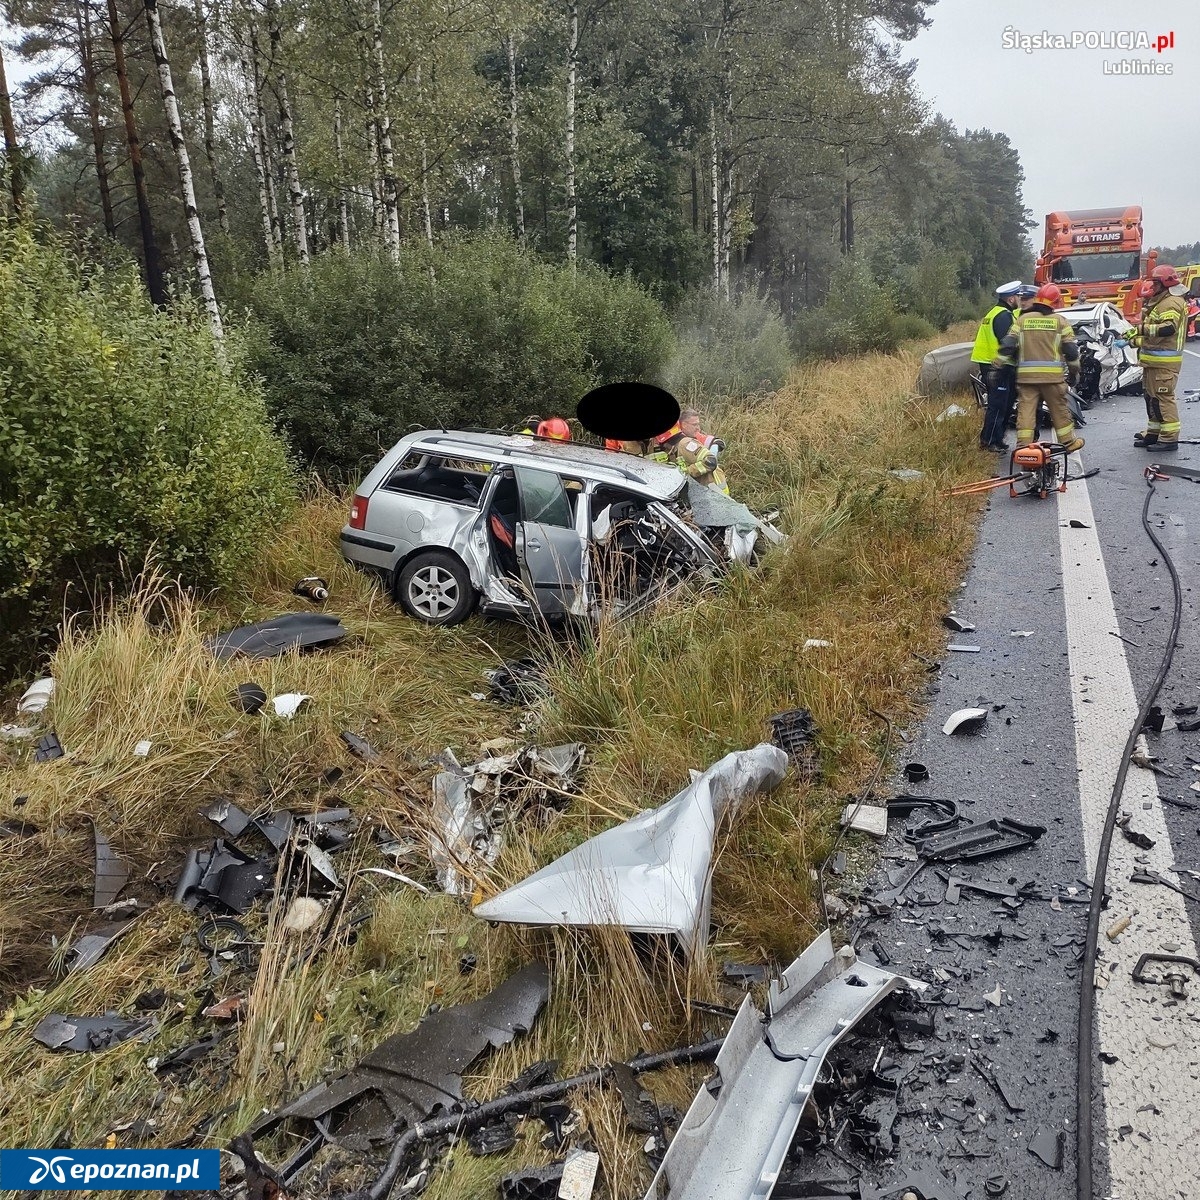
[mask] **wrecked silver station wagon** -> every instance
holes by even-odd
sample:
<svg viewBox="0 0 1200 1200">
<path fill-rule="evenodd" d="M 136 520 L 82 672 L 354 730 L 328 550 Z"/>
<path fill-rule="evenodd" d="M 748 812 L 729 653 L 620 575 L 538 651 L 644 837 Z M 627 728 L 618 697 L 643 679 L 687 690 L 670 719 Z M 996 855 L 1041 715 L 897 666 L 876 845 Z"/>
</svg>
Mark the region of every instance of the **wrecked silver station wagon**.
<svg viewBox="0 0 1200 1200">
<path fill-rule="evenodd" d="M 478 604 L 485 612 L 511 616 L 592 617 L 604 607 L 624 613 L 646 606 L 686 580 L 719 574 L 730 560 L 749 561 L 761 534 L 775 542 L 783 537 L 737 502 L 690 480 L 673 466 L 590 447 L 511 435 L 425 430 L 398 441 L 359 485 L 340 541 L 345 559 L 380 576 L 400 605 L 412 616 L 431 624 L 450 625 L 463 621 Z"/>
</svg>

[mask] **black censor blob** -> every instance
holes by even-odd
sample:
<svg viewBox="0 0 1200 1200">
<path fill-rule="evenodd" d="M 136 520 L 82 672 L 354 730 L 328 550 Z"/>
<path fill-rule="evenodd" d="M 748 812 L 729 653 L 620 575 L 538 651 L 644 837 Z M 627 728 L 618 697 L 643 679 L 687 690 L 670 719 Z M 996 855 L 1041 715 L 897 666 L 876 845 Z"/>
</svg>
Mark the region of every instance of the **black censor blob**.
<svg viewBox="0 0 1200 1200">
<path fill-rule="evenodd" d="M 595 388 L 582 398 L 577 407 L 576 414 L 582 426 L 591 433 L 602 438 L 629 441 L 649 440 L 667 431 L 679 421 L 681 411 L 679 403 L 669 392 L 653 385 L 637 382 L 617 382 Z"/>
</svg>

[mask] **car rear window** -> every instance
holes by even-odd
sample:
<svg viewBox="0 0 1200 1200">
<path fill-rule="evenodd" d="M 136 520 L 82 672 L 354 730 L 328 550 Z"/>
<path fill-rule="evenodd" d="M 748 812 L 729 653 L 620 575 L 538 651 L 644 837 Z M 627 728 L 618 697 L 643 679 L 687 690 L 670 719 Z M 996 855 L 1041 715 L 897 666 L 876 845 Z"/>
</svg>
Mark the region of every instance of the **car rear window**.
<svg viewBox="0 0 1200 1200">
<path fill-rule="evenodd" d="M 397 465 L 383 486 L 388 491 L 475 506 L 479 504 L 487 478 L 484 464 L 468 460 L 450 458 L 411 450 Z"/>
</svg>

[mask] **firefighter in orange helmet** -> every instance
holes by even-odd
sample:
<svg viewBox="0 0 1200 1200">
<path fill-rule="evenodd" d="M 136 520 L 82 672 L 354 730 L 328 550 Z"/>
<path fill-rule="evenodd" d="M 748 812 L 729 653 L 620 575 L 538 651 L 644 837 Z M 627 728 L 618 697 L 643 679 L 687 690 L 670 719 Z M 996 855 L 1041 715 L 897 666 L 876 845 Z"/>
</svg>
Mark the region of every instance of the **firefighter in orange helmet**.
<svg viewBox="0 0 1200 1200">
<path fill-rule="evenodd" d="M 1126 337 L 1138 350 L 1138 359 L 1143 371 L 1143 388 L 1147 413 L 1147 427 L 1134 436 L 1134 444 L 1152 451 L 1173 452 L 1178 450 L 1181 425 L 1175 390 L 1182 366 L 1183 346 L 1187 336 L 1188 306 L 1183 297 L 1186 291 L 1175 269 L 1168 265 L 1159 265 L 1139 288 L 1142 304 L 1138 327 Z"/>
<path fill-rule="evenodd" d="M 1074 381 L 1080 375 L 1079 350 L 1071 324 L 1054 310 L 1062 304 L 1062 293 L 1056 285 L 1046 284 L 1038 289 L 1029 308 L 1016 316 L 1009 332 L 1001 341 L 998 354 L 993 363 L 994 367 L 1015 366 L 1018 393 L 1017 448 L 1034 442 L 1039 404 L 1045 400 L 1053 423 L 1057 440 L 1070 454 L 1084 447 L 1084 439 L 1076 436 L 1074 422 L 1067 404 L 1067 387 L 1064 377 L 1064 367 Z"/>
<path fill-rule="evenodd" d="M 536 429 L 536 436 L 545 439 L 566 442 L 571 440 L 571 431 L 568 422 L 560 417 L 551 417 L 540 422 Z"/>
</svg>

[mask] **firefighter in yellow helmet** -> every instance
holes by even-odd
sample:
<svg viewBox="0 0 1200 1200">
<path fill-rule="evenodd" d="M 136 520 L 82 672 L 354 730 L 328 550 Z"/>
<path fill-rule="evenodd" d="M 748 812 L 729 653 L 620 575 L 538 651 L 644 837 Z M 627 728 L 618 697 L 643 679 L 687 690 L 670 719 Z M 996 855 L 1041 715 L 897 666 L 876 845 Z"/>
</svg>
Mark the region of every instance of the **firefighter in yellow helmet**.
<svg viewBox="0 0 1200 1200">
<path fill-rule="evenodd" d="M 1183 297 L 1185 290 L 1175 268 L 1162 264 L 1154 269 L 1149 279 L 1143 281 L 1139 289 L 1142 305 L 1139 326 L 1127 339 L 1138 348 L 1138 359 L 1143 371 L 1143 388 L 1147 412 L 1147 427 L 1134 436 L 1134 444 L 1159 453 L 1177 451 L 1181 426 L 1175 389 L 1180 374 L 1188 321 L 1188 306 Z"/>
<path fill-rule="evenodd" d="M 1080 375 L 1079 350 L 1071 324 L 1055 310 L 1062 302 L 1061 290 L 1051 283 L 1039 288 L 1029 308 L 1016 316 L 1010 331 L 1001 341 L 994 367 L 1015 366 L 1018 393 L 1017 448 L 1027 446 L 1035 440 L 1038 407 L 1042 401 L 1046 402 L 1055 430 L 1057 440 L 1070 454 L 1084 447 L 1084 439 L 1076 436 L 1074 422 L 1067 404 L 1067 387 L 1064 377 L 1064 367 L 1074 381 Z"/>
</svg>

